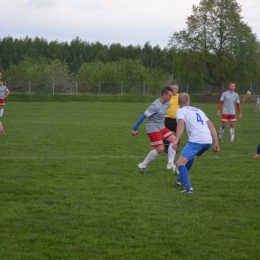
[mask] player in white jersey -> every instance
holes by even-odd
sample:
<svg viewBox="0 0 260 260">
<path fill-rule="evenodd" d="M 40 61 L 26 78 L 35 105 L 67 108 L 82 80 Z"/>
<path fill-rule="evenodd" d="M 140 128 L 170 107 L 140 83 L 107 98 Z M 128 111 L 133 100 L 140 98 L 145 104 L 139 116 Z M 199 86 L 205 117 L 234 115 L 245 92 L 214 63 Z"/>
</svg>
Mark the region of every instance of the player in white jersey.
<svg viewBox="0 0 260 260">
<path fill-rule="evenodd" d="M 223 142 L 223 135 L 227 122 L 230 121 L 230 139 L 232 143 L 234 141 L 235 133 L 234 126 L 235 128 L 235 122 L 237 121 L 236 117 L 235 104 L 239 113 L 239 118 L 241 119 L 242 118 L 242 114 L 241 110 L 240 103 L 239 95 L 235 92 L 234 93 L 235 87 L 235 82 L 230 82 L 229 86 L 229 90 L 223 93 L 221 97 L 218 105 L 217 116 L 220 117 L 220 110 L 223 103 L 223 107 L 221 120 L 222 122 L 222 126 L 220 127 L 219 134 L 219 140 Z"/>
<path fill-rule="evenodd" d="M 213 142 L 213 149 L 214 153 L 219 151 L 218 139 L 216 130 L 214 125 L 208 118 L 203 111 L 195 107 L 190 106 L 190 96 L 186 93 L 180 93 L 178 100 L 180 107 L 177 111 L 177 129 L 176 138 L 173 144 L 175 150 L 177 150 L 179 141 L 184 131 L 185 126 L 188 137 L 188 142 L 185 146 L 181 152 L 179 157 L 176 162 L 176 165 L 178 168 L 180 176 L 175 183 L 178 186 L 184 185 L 183 189 L 180 190 L 181 193 L 193 193 L 193 189 L 190 182 L 189 175 L 189 171 L 193 164 L 195 156 L 200 156 L 212 146 L 212 140 Z"/>
<path fill-rule="evenodd" d="M 169 102 L 173 94 L 172 89 L 168 86 L 163 88 L 160 98 L 156 99 L 141 116 L 136 123 L 132 130 L 132 135 L 134 136 L 138 134 L 137 130 L 139 126 L 144 120 L 146 118 L 148 118 L 148 121 L 146 125 L 146 131 L 154 149 L 150 151 L 142 163 L 139 164 L 138 167 L 141 173 L 144 174 L 146 173 L 146 166 L 153 160 L 161 153 L 163 152 L 163 140 L 167 140 L 170 143 L 168 153 L 168 160 L 167 169 L 175 171 L 174 159 L 176 154 L 176 152 L 173 148 L 172 144 L 175 139 L 175 137 L 171 131 L 164 126 L 164 121 L 165 115 L 169 107 Z"/>
<path fill-rule="evenodd" d="M 0 119 L 3 116 L 5 103 L 5 99 L 10 93 L 6 86 L 3 85 L 3 81 L 0 81 Z"/>
</svg>

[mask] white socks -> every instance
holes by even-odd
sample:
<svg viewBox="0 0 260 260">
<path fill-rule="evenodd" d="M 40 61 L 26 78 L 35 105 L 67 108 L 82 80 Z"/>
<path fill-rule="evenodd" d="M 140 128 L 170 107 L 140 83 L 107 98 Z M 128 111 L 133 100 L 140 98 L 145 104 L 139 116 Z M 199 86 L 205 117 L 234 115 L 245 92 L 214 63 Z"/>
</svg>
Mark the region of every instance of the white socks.
<svg viewBox="0 0 260 260">
<path fill-rule="evenodd" d="M 174 160 L 176 153 L 177 152 L 173 149 L 172 144 L 172 143 L 169 144 L 168 153 L 168 164 L 174 164 Z"/>
<path fill-rule="evenodd" d="M 2 117 L 4 112 L 4 109 L 0 109 L 0 117 Z"/>
<path fill-rule="evenodd" d="M 148 154 L 144 161 L 141 163 L 146 166 L 148 164 L 153 160 L 159 155 L 155 149 L 153 150 L 151 150 Z"/>
<path fill-rule="evenodd" d="M 230 137 L 232 143 L 234 140 L 235 132 L 234 128 L 230 128 Z"/>
<path fill-rule="evenodd" d="M 225 128 L 220 127 L 219 134 L 219 135 L 220 140 L 223 136 L 223 135 Z"/>
</svg>

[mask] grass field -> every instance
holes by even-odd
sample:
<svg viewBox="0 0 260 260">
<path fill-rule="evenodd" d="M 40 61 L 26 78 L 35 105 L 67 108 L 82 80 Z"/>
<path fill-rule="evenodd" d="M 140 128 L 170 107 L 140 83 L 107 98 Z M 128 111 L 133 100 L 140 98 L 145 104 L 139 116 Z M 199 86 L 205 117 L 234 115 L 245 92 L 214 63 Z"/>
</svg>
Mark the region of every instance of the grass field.
<svg viewBox="0 0 260 260">
<path fill-rule="evenodd" d="M 260 259 L 260 194 L 259 190 L 260 178 L 259 168 L 260 160 L 253 158 L 259 140 L 260 119 L 258 115 L 254 115 L 254 104 L 242 104 L 243 118 L 237 123 L 235 142 L 229 143 L 229 127 L 224 134 L 224 143 L 220 144 L 221 150 L 217 156 L 213 157 L 213 152 L 209 151 L 196 161 L 189 175 L 194 189 L 194 194 L 180 194 L 179 189 L 174 186 L 175 176 L 166 170 L 167 157 L 164 153 L 148 166 L 146 176 L 140 175 L 136 165 L 141 162 L 151 148 L 145 132 L 145 123 L 139 127 L 139 134 L 135 137 L 131 137 L 131 130 L 136 121 L 150 103 L 62 102 L 8 102 L 2 120 L 5 130 L 5 135 L 0 136 L 1 149 L 0 166 L 0 215 L 0 259 L 6 260 L 27 259 L 93 259 L 97 260 L 132 259 L 196 259 L 200 260 L 227 259 Z M 192 104 L 203 109 L 219 130 L 220 122 L 216 115 L 217 104 Z M 185 134 L 181 141 L 180 150 L 187 139 Z"/>
</svg>

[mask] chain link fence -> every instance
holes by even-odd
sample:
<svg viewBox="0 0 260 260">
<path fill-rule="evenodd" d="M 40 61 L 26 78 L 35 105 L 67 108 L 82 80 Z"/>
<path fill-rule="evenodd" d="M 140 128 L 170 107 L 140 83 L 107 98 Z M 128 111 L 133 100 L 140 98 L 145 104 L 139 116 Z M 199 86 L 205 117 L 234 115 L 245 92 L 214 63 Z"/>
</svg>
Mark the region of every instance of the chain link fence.
<svg viewBox="0 0 260 260">
<path fill-rule="evenodd" d="M 43 81 L 39 82 L 31 81 L 5 81 L 4 83 L 12 93 L 17 94 L 32 94 L 55 95 L 63 94 L 74 95 L 86 94 L 99 95 L 123 95 L 127 94 L 143 96 L 156 96 L 160 95 L 163 87 L 170 84 L 163 82 L 116 82 L 82 82 L 78 81 L 63 83 L 65 82 L 51 81 Z M 186 92 L 190 94 L 199 94 L 218 95 L 220 90 L 216 87 L 210 85 L 182 83 L 183 84 L 179 84 L 179 92 Z M 240 86 L 238 83 L 236 86 L 236 92 L 242 95 L 247 93 L 247 91 L 250 91 L 252 95 L 260 95 L 260 84 L 252 84 L 248 86 Z M 228 89 L 227 85 L 224 91 Z"/>
</svg>

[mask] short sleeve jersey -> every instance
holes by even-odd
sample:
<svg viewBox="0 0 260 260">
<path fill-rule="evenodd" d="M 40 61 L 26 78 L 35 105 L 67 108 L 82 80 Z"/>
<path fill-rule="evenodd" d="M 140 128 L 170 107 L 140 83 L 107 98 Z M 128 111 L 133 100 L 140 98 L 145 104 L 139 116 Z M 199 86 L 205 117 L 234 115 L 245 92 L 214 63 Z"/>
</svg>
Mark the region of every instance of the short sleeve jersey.
<svg viewBox="0 0 260 260">
<path fill-rule="evenodd" d="M 148 121 L 146 125 L 146 129 L 147 133 L 150 133 L 162 130 L 163 128 L 164 130 L 164 121 L 165 115 L 169 107 L 170 103 L 168 102 L 163 103 L 159 100 L 161 99 L 159 98 L 152 103 L 144 113 L 144 114 L 148 119 Z"/>
<path fill-rule="evenodd" d="M 168 110 L 165 116 L 165 117 L 173 119 L 176 119 L 176 113 L 177 109 L 181 108 L 180 107 L 178 103 L 178 98 L 179 94 L 177 94 L 173 96 L 172 97 L 170 101 L 170 105 Z"/>
<path fill-rule="evenodd" d="M 223 107 L 222 114 L 225 114 L 232 115 L 236 114 L 235 108 L 235 104 L 239 104 L 240 102 L 240 100 L 238 94 L 235 92 L 231 93 L 230 91 L 226 91 L 225 93 L 224 91 L 220 99 L 223 103 Z"/>
<path fill-rule="evenodd" d="M 209 119 L 208 118 L 203 111 L 197 108 L 189 106 L 185 106 L 177 110 L 177 121 L 181 119 L 183 119 L 185 123 L 186 130 L 188 137 L 188 141 L 191 142 L 202 144 L 212 144 L 212 138 L 210 130 L 208 126 L 207 122 Z"/>
<path fill-rule="evenodd" d="M 3 99 L 7 91 L 8 92 L 9 91 L 6 86 L 0 86 L 0 98 L 2 98 Z"/>
</svg>

